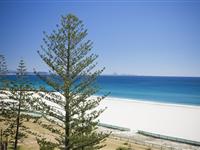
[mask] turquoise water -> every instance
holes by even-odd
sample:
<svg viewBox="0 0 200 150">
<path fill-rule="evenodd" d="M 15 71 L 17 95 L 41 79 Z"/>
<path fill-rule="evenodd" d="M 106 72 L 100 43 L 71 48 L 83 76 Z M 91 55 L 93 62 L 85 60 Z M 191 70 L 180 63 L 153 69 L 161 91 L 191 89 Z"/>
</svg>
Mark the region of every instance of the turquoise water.
<svg viewBox="0 0 200 150">
<path fill-rule="evenodd" d="M 199 105 L 200 107 L 200 77 L 159 77 L 137 76 L 100 76 L 97 81 L 101 89 L 101 91 L 96 95 L 100 95 L 107 92 L 111 92 L 112 93 L 108 96 L 122 98 L 135 99 L 143 101 L 149 101 L 180 104 L 193 105 Z M 28 78 L 34 85 L 37 89 L 41 86 L 45 86 L 47 89 L 51 90 L 51 88 L 42 81 L 38 79 L 38 77 L 33 75 L 29 75 Z M 17 76 L 7 76 L 6 78 L 10 80 L 15 80 Z"/>
<path fill-rule="evenodd" d="M 102 92 L 109 90 L 111 91 L 111 96 L 116 97 L 134 99 L 149 101 L 160 102 L 168 103 L 185 104 L 196 105 L 200 105 L 200 78 L 186 77 L 157 77 L 137 76 L 104 76 L 99 79 L 99 83 L 100 83 L 102 88 Z"/>
</svg>

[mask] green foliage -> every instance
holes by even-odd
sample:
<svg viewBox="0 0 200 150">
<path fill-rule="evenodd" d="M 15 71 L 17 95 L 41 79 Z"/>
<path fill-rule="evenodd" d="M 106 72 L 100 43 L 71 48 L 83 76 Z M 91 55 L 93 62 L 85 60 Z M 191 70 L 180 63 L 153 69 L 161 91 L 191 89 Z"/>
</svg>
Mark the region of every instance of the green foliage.
<svg viewBox="0 0 200 150">
<path fill-rule="evenodd" d="M 39 143 L 40 150 L 54 150 L 57 146 L 58 145 L 54 143 L 49 141 L 45 138 L 39 139 L 40 138 L 36 138 L 38 145 Z"/>
<path fill-rule="evenodd" d="M 0 55 L 0 86 L 1 88 L 0 89 L 5 89 L 5 87 L 7 83 L 5 79 L 4 78 L 8 71 L 7 68 L 7 66 L 5 58 L 3 55 Z M 0 100 L 1 98 L 2 100 L 1 96 L 2 97 L 0 92 Z M 0 105 L 0 109 L 1 108 L 4 106 Z"/>
<path fill-rule="evenodd" d="M 115 150 L 131 150 L 131 148 L 123 147 L 119 147 Z"/>
<path fill-rule="evenodd" d="M 28 118 L 32 118 L 32 116 L 28 113 L 36 111 L 36 107 L 37 109 L 39 105 L 39 99 L 35 97 L 34 96 L 35 92 L 33 90 L 32 85 L 26 78 L 26 67 L 23 60 L 21 60 L 17 69 L 17 80 L 15 81 L 10 81 L 7 83 L 7 87 L 8 91 L 1 91 L 1 95 L 2 94 L 4 98 L 2 100 L 4 109 L 1 112 L 3 118 L 5 118 L 5 123 L 6 127 L 4 131 L 4 136 L 9 136 L 11 140 L 10 142 L 14 142 L 14 149 L 16 150 L 18 141 L 20 139 L 26 138 L 26 134 L 28 129 L 23 125 L 23 122 Z"/>
<path fill-rule="evenodd" d="M 0 75 L 5 75 L 7 72 L 7 67 L 5 57 L 2 55 L 0 55 Z"/>
<path fill-rule="evenodd" d="M 3 149 L 1 150 L 6 149 L 7 149 L 8 145 L 8 137 L 6 137 L 3 135 L 3 131 L 1 128 L 0 133 L 0 150 Z"/>
<path fill-rule="evenodd" d="M 92 43 L 90 40 L 86 40 L 87 32 L 82 22 L 75 16 L 71 14 L 66 16 L 62 16 L 60 25 L 57 25 L 57 29 L 53 31 L 53 33 L 49 35 L 44 31 L 44 44 L 38 52 L 43 61 L 50 67 L 50 76 L 43 76 L 37 73 L 38 76 L 54 89 L 52 92 L 45 91 L 40 93 L 41 97 L 47 101 L 43 104 L 44 110 L 44 117 L 64 129 L 64 133 L 61 133 L 58 141 L 65 150 L 80 150 L 78 149 L 90 150 L 99 149 L 104 146 L 99 143 L 109 135 L 97 131 L 98 117 L 104 110 L 96 109 L 102 99 L 104 99 L 106 95 L 99 97 L 90 97 L 94 94 L 99 91 L 99 88 L 95 81 L 97 77 L 101 74 L 104 69 L 98 70 L 94 70 L 97 64 L 96 60 L 98 56 L 92 53 L 91 54 L 92 47 Z"/>
</svg>

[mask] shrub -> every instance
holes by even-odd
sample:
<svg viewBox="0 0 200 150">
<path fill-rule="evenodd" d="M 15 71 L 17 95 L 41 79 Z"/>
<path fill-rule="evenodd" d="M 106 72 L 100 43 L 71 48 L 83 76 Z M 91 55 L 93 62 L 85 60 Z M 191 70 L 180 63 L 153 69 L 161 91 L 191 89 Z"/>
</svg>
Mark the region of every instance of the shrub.
<svg viewBox="0 0 200 150">
<path fill-rule="evenodd" d="M 131 150 L 131 148 L 121 147 L 119 147 L 115 150 Z"/>
</svg>

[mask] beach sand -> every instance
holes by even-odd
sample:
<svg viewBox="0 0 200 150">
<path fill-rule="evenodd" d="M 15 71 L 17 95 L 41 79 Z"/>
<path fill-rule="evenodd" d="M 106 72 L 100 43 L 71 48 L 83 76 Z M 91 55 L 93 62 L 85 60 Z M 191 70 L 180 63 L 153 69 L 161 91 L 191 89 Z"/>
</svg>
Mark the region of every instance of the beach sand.
<svg viewBox="0 0 200 150">
<path fill-rule="evenodd" d="M 108 97 L 101 102 L 100 107 L 108 107 L 101 115 L 99 119 L 101 123 L 103 123 L 129 128 L 133 131 L 142 130 L 154 133 L 170 136 L 191 140 L 200 141 L 200 106 L 191 106 L 183 105 L 169 104 L 149 102 L 140 102 L 142 101 L 124 99 Z"/>
<path fill-rule="evenodd" d="M 171 104 L 159 103 L 144 101 L 126 99 L 120 98 L 107 97 L 103 100 L 102 100 L 99 107 L 102 108 L 108 107 L 100 116 L 99 119 L 101 123 L 118 126 L 128 128 L 133 132 L 134 131 L 141 130 L 158 134 L 160 134 L 180 138 L 188 139 L 189 140 L 200 141 L 200 106 L 193 106 L 185 105 Z M 50 104 L 59 107 L 57 104 Z"/>
</svg>

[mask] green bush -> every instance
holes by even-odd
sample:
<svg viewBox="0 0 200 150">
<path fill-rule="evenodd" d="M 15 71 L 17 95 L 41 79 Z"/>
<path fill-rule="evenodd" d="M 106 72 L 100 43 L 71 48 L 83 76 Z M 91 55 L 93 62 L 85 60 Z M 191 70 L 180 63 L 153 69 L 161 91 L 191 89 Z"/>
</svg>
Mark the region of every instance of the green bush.
<svg viewBox="0 0 200 150">
<path fill-rule="evenodd" d="M 132 150 L 129 148 L 123 147 L 119 147 L 115 150 Z"/>
<path fill-rule="evenodd" d="M 54 150 L 57 146 L 57 144 L 51 142 L 46 140 L 46 138 L 38 139 L 39 138 L 36 139 L 38 144 L 39 144 L 40 150 Z"/>
</svg>

